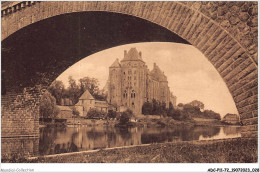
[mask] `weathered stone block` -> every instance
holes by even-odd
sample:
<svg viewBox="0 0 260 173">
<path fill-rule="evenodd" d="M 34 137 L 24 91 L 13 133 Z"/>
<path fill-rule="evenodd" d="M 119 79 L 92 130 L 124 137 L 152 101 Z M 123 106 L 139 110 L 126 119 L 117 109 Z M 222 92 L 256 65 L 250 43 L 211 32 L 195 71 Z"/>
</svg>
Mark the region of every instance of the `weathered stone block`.
<svg viewBox="0 0 260 173">
<path fill-rule="evenodd" d="M 258 124 L 258 117 L 253 117 L 255 118 L 245 119 L 241 118 L 242 122 L 242 123 L 244 126 L 249 125 Z"/>
<path fill-rule="evenodd" d="M 258 125 L 246 125 L 248 126 L 243 126 L 241 129 L 242 132 L 244 132 L 257 131 L 258 129 Z"/>
</svg>

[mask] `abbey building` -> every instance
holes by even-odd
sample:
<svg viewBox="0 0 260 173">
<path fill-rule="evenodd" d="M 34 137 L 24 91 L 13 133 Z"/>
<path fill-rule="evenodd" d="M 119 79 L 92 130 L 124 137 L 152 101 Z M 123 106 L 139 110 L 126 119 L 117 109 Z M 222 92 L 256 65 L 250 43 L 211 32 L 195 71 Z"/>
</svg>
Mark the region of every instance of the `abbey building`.
<svg viewBox="0 0 260 173">
<path fill-rule="evenodd" d="M 108 91 L 108 95 L 107 100 L 109 105 L 113 105 L 118 111 L 123 111 L 129 107 L 135 114 L 142 114 L 142 106 L 145 102 L 149 101 L 150 103 L 154 99 L 161 102 L 165 102 L 167 107 L 169 107 L 169 103 L 172 102 L 173 106 L 176 106 L 176 97 L 172 95 L 169 88 L 167 78 L 158 66 L 154 63 L 153 69 L 150 71 L 145 63 L 142 58 L 142 53 L 138 52 L 136 48 L 132 48 L 127 52 L 125 49 L 124 54 L 124 58 L 119 62 L 118 58 L 109 68 L 109 77 L 107 87 Z"/>
</svg>

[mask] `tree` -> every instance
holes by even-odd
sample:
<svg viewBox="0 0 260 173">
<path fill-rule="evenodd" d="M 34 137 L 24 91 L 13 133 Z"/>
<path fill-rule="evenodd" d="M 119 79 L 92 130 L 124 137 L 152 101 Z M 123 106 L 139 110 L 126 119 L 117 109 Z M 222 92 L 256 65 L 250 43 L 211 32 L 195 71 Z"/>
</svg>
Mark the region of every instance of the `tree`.
<svg viewBox="0 0 260 173">
<path fill-rule="evenodd" d="M 183 107 L 183 111 L 188 113 L 192 114 L 193 117 L 199 117 L 201 114 L 200 108 L 196 106 L 192 106 L 191 104 L 185 104 Z"/>
<path fill-rule="evenodd" d="M 166 110 L 167 116 L 172 117 L 172 116 L 174 113 L 174 108 L 172 102 L 169 103 L 169 108 Z"/>
<path fill-rule="evenodd" d="M 164 101 L 159 105 L 161 105 L 160 108 L 161 106 L 160 110 L 161 108 L 161 113 L 164 117 L 165 115 L 166 117 L 167 113 L 166 103 Z"/>
<path fill-rule="evenodd" d="M 87 89 L 93 97 L 98 100 L 106 100 L 107 96 L 104 92 L 104 91 L 99 89 L 99 83 L 97 79 L 95 78 L 86 77 L 79 79 L 79 83 L 80 93 L 81 96 Z"/>
<path fill-rule="evenodd" d="M 204 105 L 201 101 L 195 100 L 194 100 L 188 104 L 194 107 L 198 107 L 200 109 L 204 109 Z"/>
<path fill-rule="evenodd" d="M 86 90 L 87 90 L 93 95 L 99 91 L 99 86 L 98 88 L 99 83 L 97 79 L 88 77 L 84 77 L 84 78 L 79 79 L 80 88 L 82 93 Z"/>
<path fill-rule="evenodd" d="M 75 107 L 72 108 L 72 113 L 74 117 L 80 117 L 80 114 L 78 110 L 77 111 Z"/>
<path fill-rule="evenodd" d="M 123 125 L 127 125 L 130 121 L 130 120 L 133 115 L 133 114 L 132 110 L 128 109 L 126 111 L 122 112 L 120 119 L 120 123 L 119 124 Z"/>
<path fill-rule="evenodd" d="M 178 120 L 182 120 L 182 114 L 181 116 L 182 111 L 178 110 L 171 109 L 173 110 L 170 111 L 170 115 L 173 119 Z"/>
<path fill-rule="evenodd" d="M 114 118 L 112 119 L 116 118 L 117 112 L 112 110 L 108 110 L 108 115 L 106 115 L 110 118 Z"/>
<path fill-rule="evenodd" d="M 174 109 L 172 102 L 169 102 L 169 110 L 172 109 Z"/>
<path fill-rule="evenodd" d="M 69 86 L 67 90 L 67 92 L 69 99 L 71 99 L 74 105 L 75 104 L 77 103 L 79 98 L 81 94 L 80 93 L 80 89 L 76 82 L 75 78 L 74 80 L 72 76 L 69 76 L 68 78 L 69 82 Z"/>
<path fill-rule="evenodd" d="M 61 105 L 61 101 L 63 97 L 65 91 L 65 87 L 62 81 L 56 80 L 53 82 L 52 83 L 48 89 L 52 96 L 54 96 L 58 105 Z"/>
<path fill-rule="evenodd" d="M 157 100 L 153 99 L 152 102 L 152 110 L 151 114 L 153 115 L 157 115 L 158 114 L 159 104 Z"/>
<path fill-rule="evenodd" d="M 181 107 L 185 106 L 184 105 L 183 103 L 180 103 L 176 106 Z"/>
<path fill-rule="evenodd" d="M 51 95 L 49 91 L 46 91 L 43 95 L 40 100 L 40 117 L 45 118 L 52 118 L 53 121 L 58 114 L 60 110 L 58 108 L 56 104 L 56 99 Z"/>
<path fill-rule="evenodd" d="M 148 101 L 144 103 L 142 107 L 142 114 L 146 115 L 150 115 L 152 112 L 153 107 L 151 103 Z"/>
<path fill-rule="evenodd" d="M 211 110 L 206 110 L 203 112 L 203 116 L 206 118 L 210 118 L 220 120 L 221 119 L 220 114 L 215 112 Z"/>
</svg>

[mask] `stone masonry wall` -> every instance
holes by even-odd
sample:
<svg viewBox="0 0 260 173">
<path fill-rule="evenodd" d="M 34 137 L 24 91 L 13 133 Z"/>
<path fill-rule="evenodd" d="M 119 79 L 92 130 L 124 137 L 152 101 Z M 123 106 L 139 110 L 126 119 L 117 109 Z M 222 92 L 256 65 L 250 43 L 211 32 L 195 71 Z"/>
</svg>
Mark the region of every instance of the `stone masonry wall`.
<svg viewBox="0 0 260 173">
<path fill-rule="evenodd" d="M 13 159 L 13 161 L 15 161 L 19 159 L 19 158 L 36 156 L 38 155 L 39 147 L 39 138 L 2 138 L 1 141 L 1 156 L 2 162 L 6 160 L 9 161 Z"/>
<path fill-rule="evenodd" d="M 202 52 L 215 67 L 227 85 L 237 107 L 242 122 L 245 126 L 243 136 L 250 137 L 257 135 L 258 105 L 258 54 L 257 49 L 258 45 L 257 41 L 258 25 L 258 13 L 257 8 L 258 2 L 190 2 L 176 2 L 170 1 L 154 2 L 142 1 L 136 2 L 132 1 L 108 2 L 104 1 L 94 2 L 74 2 L 70 1 L 62 2 L 57 2 L 53 1 L 36 3 L 22 2 L 21 9 L 19 4 L 10 5 L 6 8 L 2 8 L 2 29 L 1 31 L 3 40 L 16 31 L 32 23 L 58 15 L 75 12 L 92 11 L 102 11 L 125 14 L 138 17 L 149 21 L 164 27 L 185 39 Z"/>
<path fill-rule="evenodd" d="M 8 92 L 4 95 L 1 96 L 1 138 L 9 137 L 13 137 L 34 136 L 39 136 L 39 101 L 42 91 L 38 88 L 26 88 L 21 92 L 15 90 Z"/>
</svg>

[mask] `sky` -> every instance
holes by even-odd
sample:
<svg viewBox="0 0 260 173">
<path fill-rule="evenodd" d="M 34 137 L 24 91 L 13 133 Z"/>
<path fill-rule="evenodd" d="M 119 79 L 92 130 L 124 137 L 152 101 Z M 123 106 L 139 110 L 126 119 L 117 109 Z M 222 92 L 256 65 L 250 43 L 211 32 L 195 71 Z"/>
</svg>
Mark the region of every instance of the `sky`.
<svg viewBox="0 0 260 173">
<path fill-rule="evenodd" d="M 134 47 L 138 50 L 142 52 L 142 57 L 150 70 L 152 70 L 154 61 L 164 73 L 168 79 L 168 83 L 171 91 L 177 98 L 177 103 L 188 103 L 194 100 L 198 100 L 204 103 L 205 109 L 209 109 L 219 113 L 222 117 L 227 113 L 233 113 L 238 114 L 234 101 L 225 83 L 215 68 L 200 51 L 193 46 L 179 43 L 157 42 L 148 42 L 146 43 L 139 43 L 123 45 L 104 50 L 89 56 L 76 63 L 61 74 L 57 79 L 62 81 L 68 87 L 68 77 L 71 76 L 77 80 L 87 76 L 97 78 L 100 84 L 100 89 L 102 89 L 106 83 L 108 76 L 109 66 L 118 58 L 120 62 L 124 55 L 124 51 Z"/>
</svg>

